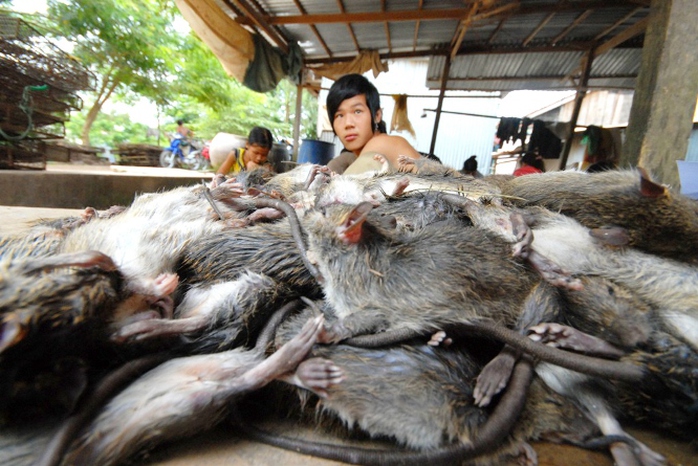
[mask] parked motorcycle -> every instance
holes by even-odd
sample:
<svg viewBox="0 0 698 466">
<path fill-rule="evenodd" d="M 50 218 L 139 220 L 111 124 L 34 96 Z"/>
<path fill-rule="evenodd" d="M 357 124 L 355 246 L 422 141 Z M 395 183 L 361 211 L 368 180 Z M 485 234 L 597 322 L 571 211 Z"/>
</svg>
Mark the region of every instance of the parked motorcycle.
<svg viewBox="0 0 698 466">
<path fill-rule="evenodd" d="M 196 164 L 190 169 L 195 170 L 206 171 L 211 169 L 209 142 L 205 142 L 202 148 L 189 155 L 196 159 Z"/>
<path fill-rule="evenodd" d="M 165 148 L 160 155 L 160 166 L 171 168 L 179 167 L 192 170 L 198 170 L 201 166 L 205 165 L 205 160 L 202 155 L 201 148 L 204 145 L 194 140 L 188 140 L 179 134 L 175 134 L 171 139 L 169 147 Z"/>
</svg>

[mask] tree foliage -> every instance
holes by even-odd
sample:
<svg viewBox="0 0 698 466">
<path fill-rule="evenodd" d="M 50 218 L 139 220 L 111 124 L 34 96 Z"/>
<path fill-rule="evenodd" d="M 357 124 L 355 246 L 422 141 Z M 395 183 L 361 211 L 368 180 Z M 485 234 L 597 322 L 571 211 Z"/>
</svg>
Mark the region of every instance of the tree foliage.
<svg viewBox="0 0 698 466">
<path fill-rule="evenodd" d="M 82 134 L 83 144 L 89 144 L 90 129 L 105 102 L 120 88 L 129 89 L 156 99 L 167 98 L 167 84 L 175 69 L 176 56 L 173 52 L 178 48 L 176 34 L 172 28 L 172 6 L 157 0 L 102 0 L 98 2 L 91 0 L 48 0 L 49 16 L 54 19 L 60 32 L 74 43 L 73 54 L 92 70 L 99 78 L 94 101 L 86 116 Z"/>
<path fill-rule="evenodd" d="M 105 104 L 110 100 L 134 102 L 144 97 L 156 105 L 157 127 L 162 133 L 173 132 L 176 119 L 184 119 L 200 138 L 211 139 L 218 131 L 246 135 L 252 127 L 259 125 L 269 127 L 277 138 L 292 139 L 297 87 L 284 79 L 273 92 L 261 94 L 248 89 L 227 74 L 215 56 L 193 32 L 182 31 L 176 24 L 185 24 L 172 0 L 48 0 L 49 9 L 45 24 L 52 23 L 56 36 L 71 42 L 74 48 L 70 51 L 97 76 L 99 84 L 94 91 L 84 93 L 85 108 L 79 113 L 73 112 L 67 127 L 67 138 L 72 141 L 98 145 L 107 144 L 113 147 L 122 142 L 141 142 L 167 144 L 167 139 L 148 136 L 145 125 L 129 122 L 127 116 L 105 110 Z M 317 117 L 317 103 L 314 96 L 304 90 L 301 137 L 314 137 Z"/>
<path fill-rule="evenodd" d="M 101 112 L 92 125 L 90 141 L 91 145 L 99 147 L 106 146 L 114 148 L 123 143 L 144 144 L 162 145 L 162 141 L 158 141 L 157 134 L 150 129 L 147 125 L 133 121 L 129 115 L 121 113 L 109 113 Z M 85 113 L 76 113 L 66 125 L 66 140 L 75 143 L 79 142 L 85 117 Z"/>
</svg>

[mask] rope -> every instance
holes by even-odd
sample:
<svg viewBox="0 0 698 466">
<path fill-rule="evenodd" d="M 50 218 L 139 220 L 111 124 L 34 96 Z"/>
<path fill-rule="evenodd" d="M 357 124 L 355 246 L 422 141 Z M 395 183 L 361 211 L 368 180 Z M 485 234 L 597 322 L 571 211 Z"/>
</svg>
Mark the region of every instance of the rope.
<svg viewBox="0 0 698 466">
<path fill-rule="evenodd" d="M 13 136 L 6 134 L 0 127 L 0 136 L 8 140 L 17 141 L 25 138 L 33 128 L 33 122 L 32 118 L 33 108 L 32 106 L 33 100 L 30 93 L 32 91 L 44 91 L 48 90 L 48 85 L 44 84 L 45 85 L 33 86 L 25 86 L 22 94 L 22 98 L 19 107 L 27 116 L 28 121 L 26 129 L 20 135 Z"/>
</svg>

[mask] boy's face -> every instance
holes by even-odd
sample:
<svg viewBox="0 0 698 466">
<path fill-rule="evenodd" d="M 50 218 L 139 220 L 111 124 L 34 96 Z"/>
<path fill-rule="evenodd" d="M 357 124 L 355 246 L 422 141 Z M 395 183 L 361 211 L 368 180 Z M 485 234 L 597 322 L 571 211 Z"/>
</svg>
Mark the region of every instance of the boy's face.
<svg viewBox="0 0 698 466">
<path fill-rule="evenodd" d="M 258 165 L 262 165 L 266 163 L 267 159 L 270 149 L 257 144 L 246 144 L 246 150 L 247 160 L 251 161 Z"/>
<path fill-rule="evenodd" d="M 373 129 L 371 123 L 371 113 L 363 93 L 345 100 L 341 103 L 334 116 L 333 125 L 333 129 L 342 142 L 346 149 L 353 152 L 358 155 L 366 144 L 373 136 Z"/>
</svg>

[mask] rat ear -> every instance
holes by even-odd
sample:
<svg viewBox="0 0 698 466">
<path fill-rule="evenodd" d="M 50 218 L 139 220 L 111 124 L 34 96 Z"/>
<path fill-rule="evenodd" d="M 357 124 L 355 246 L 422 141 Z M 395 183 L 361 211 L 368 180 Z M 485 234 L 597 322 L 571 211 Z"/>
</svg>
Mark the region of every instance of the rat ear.
<svg viewBox="0 0 698 466">
<path fill-rule="evenodd" d="M 360 241 L 362 232 L 362 226 L 367 217 L 368 213 L 372 210 L 373 206 L 370 202 L 362 202 L 354 207 L 343 219 L 337 227 L 336 231 L 339 239 L 346 244 L 355 244 Z"/>
<path fill-rule="evenodd" d="M 27 333 L 27 329 L 21 324 L 15 315 L 11 315 L 6 317 L 4 322 L 0 322 L 0 354 L 8 348 L 15 345 L 25 337 Z"/>
<path fill-rule="evenodd" d="M 640 185 L 640 190 L 641 194 L 645 197 L 656 198 L 666 195 L 666 188 L 663 186 L 652 181 L 649 176 L 646 170 L 642 168 L 637 167 L 641 174 Z"/>
</svg>

